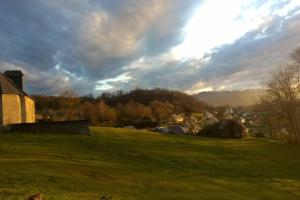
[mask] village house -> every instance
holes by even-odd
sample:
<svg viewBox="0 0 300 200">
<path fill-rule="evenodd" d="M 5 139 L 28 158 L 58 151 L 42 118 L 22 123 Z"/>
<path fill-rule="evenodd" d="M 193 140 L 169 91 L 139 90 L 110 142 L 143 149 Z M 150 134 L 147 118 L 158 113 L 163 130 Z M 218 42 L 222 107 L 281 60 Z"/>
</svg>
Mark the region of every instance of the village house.
<svg viewBox="0 0 300 200">
<path fill-rule="evenodd" d="M 172 117 L 171 116 L 173 122 L 178 123 L 183 123 L 184 121 L 184 115 L 178 114 L 173 114 Z"/>
<path fill-rule="evenodd" d="M 22 79 L 23 75 L 22 71 L 16 70 L 6 71 L 2 74 L 0 72 L 0 126 L 3 126 L 11 124 L 26 123 L 35 123 L 35 103 L 33 99 L 26 94 L 23 90 L 23 81 Z"/>
</svg>

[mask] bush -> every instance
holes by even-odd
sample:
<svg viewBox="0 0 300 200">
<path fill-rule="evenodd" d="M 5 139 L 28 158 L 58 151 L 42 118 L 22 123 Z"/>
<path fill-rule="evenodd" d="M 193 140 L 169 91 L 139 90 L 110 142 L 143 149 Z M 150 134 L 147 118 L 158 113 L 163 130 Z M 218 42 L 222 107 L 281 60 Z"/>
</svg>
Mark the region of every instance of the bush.
<svg viewBox="0 0 300 200">
<path fill-rule="evenodd" d="M 265 138 L 266 136 L 264 134 L 260 133 L 256 133 L 254 137 L 259 138 Z"/>
<path fill-rule="evenodd" d="M 214 124 L 205 126 L 205 127 L 198 132 L 199 137 L 200 136 L 213 137 L 221 138 L 236 139 L 240 139 L 246 136 L 247 136 L 247 128 L 243 125 L 237 121 L 235 120 L 227 119 L 229 120 L 223 120 Z"/>
</svg>

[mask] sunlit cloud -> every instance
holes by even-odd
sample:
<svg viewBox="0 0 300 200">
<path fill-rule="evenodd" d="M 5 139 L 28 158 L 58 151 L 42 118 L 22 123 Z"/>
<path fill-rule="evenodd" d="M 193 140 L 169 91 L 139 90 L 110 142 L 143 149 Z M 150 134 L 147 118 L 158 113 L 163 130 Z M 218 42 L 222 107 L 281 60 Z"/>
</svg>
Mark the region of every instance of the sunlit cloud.
<svg viewBox="0 0 300 200">
<path fill-rule="evenodd" d="M 15 1 L 2 1 L 0 8 L 0 70 L 3 71 L 11 68 L 22 69 L 26 75 L 25 80 L 28 93 L 58 94 L 69 88 L 80 95 L 91 93 L 97 95 L 104 91 L 129 90 L 139 87 L 144 88 L 152 88 L 159 87 L 195 93 L 203 91 L 240 89 L 259 86 L 261 81 L 273 69 L 287 61 L 291 52 L 300 44 L 300 0 L 196 0 L 137 0 L 77 1 L 70 0 L 60 1 L 46 1 L 28 0 L 15 3 Z"/>
<path fill-rule="evenodd" d="M 254 0 L 230 0 L 226 1 L 210 0 L 203 3 L 195 13 L 184 29 L 185 38 L 182 44 L 173 48 L 172 53 L 178 57 L 183 58 L 202 58 L 205 54 L 210 53 L 213 49 L 225 44 L 231 44 L 235 41 L 240 38 L 248 32 L 257 29 L 271 21 L 275 16 L 287 17 L 290 12 L 298 6 L 300 5 L 300 1 L 296 0 L 290 1 L 282 7 L 279 5 L 287 1 L 267 1 L 260 5 L 256 5 Z M 268 37 L 264 33 L 257 37 Z"/>
<path fill-rule="evenodd" d="M 118 84 L 128 83 L 132 78 L 127 74 L 129 73 L 125 73 L 113 78 L 110 78 L 97 81 L 95 88 L 96 91 L 103 91 L 115 89 L 121 89 L 117 87 L 120 85 Z"/>
<path fill-rule="evenodd" d="M 200 83 L 195 84 L 197 85 L 192 86 L 192 88 L 188 90 L 185 90 L 185 92 L 192 95 L 192 94 L 196 94 L 202 92 L 207 92 L 214 91 L 214 88 L 212 87 L 206 87 L 204 83 L 200 82 Z"/>
</svg>

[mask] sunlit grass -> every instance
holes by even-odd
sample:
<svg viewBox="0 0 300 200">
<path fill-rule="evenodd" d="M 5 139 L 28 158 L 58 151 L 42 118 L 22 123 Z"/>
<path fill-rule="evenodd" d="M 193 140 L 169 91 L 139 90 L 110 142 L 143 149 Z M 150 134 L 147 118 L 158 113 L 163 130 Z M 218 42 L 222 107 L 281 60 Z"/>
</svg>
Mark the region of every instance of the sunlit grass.
<svg viewBox="0 0 300 200">
<path fill-rule="evenodd" d="M 42 193 L 44 199 L 70 200 L 75 199 L 99 199 L 103 196 L 111 196 L 115 199 L 238 199 L 246 200 L 255 199 L 300 199 L 300 147 L 261 139 L 229 140 L 214 139 L 186 136 L 168 136 L 142 131 L 108 128 L 91 128 L 94 136 L 48 134 L 0 134 L 0 199 L 24 199 L 30 194 L 38 192 Z"/>
</svg>

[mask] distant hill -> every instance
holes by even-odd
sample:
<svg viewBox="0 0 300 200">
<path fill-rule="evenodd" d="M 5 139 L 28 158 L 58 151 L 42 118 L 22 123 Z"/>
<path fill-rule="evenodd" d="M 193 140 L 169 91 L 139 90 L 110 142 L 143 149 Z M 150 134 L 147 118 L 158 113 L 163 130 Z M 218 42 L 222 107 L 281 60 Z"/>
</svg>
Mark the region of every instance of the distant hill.
<svg viewBox="0 0 300 200">
<path fill-rule="evenodd" d="M 260 101 L 261 97 L 265 94 L 265 90 L 261 89 L 247 89 L 249 90 L 235 91 L 221 91 L 203 92 L 193 95 L 194 96 L 200 100 L 205 102 L 211 105 L 216 106 L 228 105 L 233 106 L 250 106 Z"/>
</svg>

